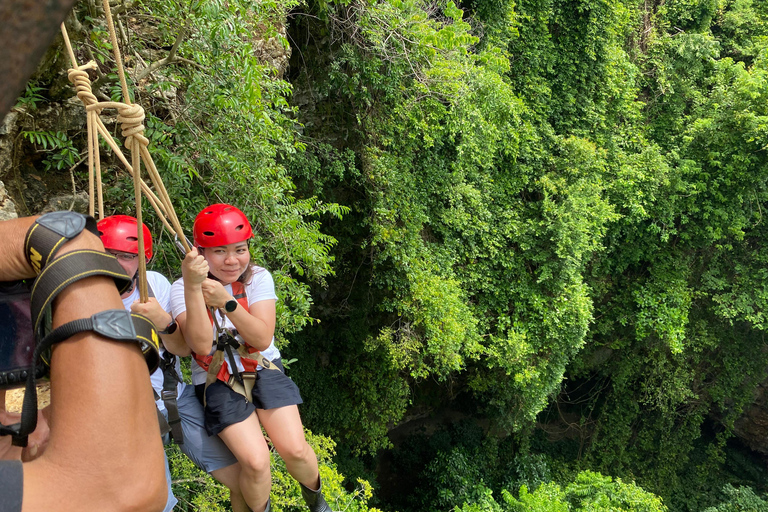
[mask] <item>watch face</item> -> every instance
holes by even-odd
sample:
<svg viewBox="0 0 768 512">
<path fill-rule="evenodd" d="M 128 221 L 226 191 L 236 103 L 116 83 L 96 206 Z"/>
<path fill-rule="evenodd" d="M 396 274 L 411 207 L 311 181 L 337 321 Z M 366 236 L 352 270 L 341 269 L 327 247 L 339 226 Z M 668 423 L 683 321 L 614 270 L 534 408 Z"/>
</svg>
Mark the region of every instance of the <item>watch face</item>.
<svg viewBox="0 0 768 512">
<path fill-rule="evenodd" d="M 233 299 L 234 300 L 227 301 L 225 305 L 225 310 L 228 314 L 229 313 L 233 312 L 237 307 L 237 301 Z"/>
<path fill-rule="evenodd" d="M 173 334 L 177 328 L 178 326 L 177 321 L 176 323 L 175 318 L 166 328 L 164 332 L 166 334 Z"/>
</svg>

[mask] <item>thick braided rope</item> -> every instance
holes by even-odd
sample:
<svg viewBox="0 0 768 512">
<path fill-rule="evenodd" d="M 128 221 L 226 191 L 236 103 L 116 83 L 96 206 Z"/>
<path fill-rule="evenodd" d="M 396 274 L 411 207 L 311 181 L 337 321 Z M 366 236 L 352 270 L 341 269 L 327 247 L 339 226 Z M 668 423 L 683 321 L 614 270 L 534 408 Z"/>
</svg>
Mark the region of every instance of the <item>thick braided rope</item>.
<svg viewBox="0 0 768 512">
<path fill-rule="evenodd" d="M 69 70 L 68 77 L 75 87 L 77 96 L 85 106 L 87 111 L 94 112 L 97 116 L 101 114 L 102 109 L 110 106 L 123 105 L 119 103 L 103 103 L 96 107 L 92 106 L 100 103 L 92 91 L 92 85 L 86 70 L 97 68 L 97 64 L 92 61 L 82 66 L 78 66 L 65 25 L 61 24 L 61 30 L 70 59 L 74 68 Z M 170 201 L 163 202 L 150 190 L 146 184 L 142 184 L 142 191 L 158 214 L 165 227 L 171 232 L 177 231 L 166 220 L 166 214 L 165 204 L 170 204 Z M 126 168 L 131 176 L 133 176 L 133 167 L 127 160 L 121 150 L 117 147 L 100 118 L 96 118 L 96 128 Z M 124 117 L 130 119 L 135 117 L 129 110 Z M 142 137 L 146 144 L 141 144 L 144 146 L 148 145 L 148 139 Z"/>
<path fill-rule="evenodd" d="M 92 149 L 98 146 L 98 134 L 94 127 L 94 120 L 101 114 L 101 109 L 94 109 L 90 111 L 86 108 L 87 114 L 88 140 L 89 152 L 88 156 L 89 178 L 89 214 L 95 217 L 94 194 L 94 177 L 96 182 L 99 210 L 99 218 L 103 218 L 103 199 L 100 160 L 100 153 Z M 69 69 L 68 78 L 75 86 L 77 95 L 86 107 L 99 103 L 92 92 L 91 82 L 86 70 L 96 68 L 96 64 L 92 61 L 83 66 L 78 66 L 74 69 Z"/>
</svg>

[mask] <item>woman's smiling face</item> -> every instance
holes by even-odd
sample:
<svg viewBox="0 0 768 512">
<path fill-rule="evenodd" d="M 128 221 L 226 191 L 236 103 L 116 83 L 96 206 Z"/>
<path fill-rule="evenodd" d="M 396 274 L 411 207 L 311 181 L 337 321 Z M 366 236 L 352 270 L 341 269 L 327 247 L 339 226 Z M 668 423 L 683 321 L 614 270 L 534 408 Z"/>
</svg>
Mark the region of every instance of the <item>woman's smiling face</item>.
<svg viewBox="0 0 768 512">
<path fill-rule="evenodd" d="M 236 281 L 249 265 L 250 261 L 250 255 L 247 241 L 243 241 L 223 246 L 204 248 L 203 255 L 209 265 L 209 269 L 211 274 L 224 284 L 230 284 Z"/>
</svg>

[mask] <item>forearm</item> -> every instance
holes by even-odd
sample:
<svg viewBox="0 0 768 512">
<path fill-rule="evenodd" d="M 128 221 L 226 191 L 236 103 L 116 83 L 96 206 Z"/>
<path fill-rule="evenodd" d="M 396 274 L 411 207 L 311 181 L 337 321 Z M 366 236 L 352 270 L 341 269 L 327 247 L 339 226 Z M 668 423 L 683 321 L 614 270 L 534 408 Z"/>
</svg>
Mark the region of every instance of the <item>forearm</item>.
<svg viewBox="0 0 768 512">
<path fill-rule="evenodd" d="M 180 325 L 183 331 L 183 336 L 187 344 L 193 352 L 203 355 L 208 355 L 212 349 L 213 343 L 213 339 L 212 328 L 201 289 L 199 287 L 185 283 L 184 294 L 185 298 L 186 312 L 185 319 Z"/>
<path fill-rule="evenodd" d="M 162 343 L 166 350 L 175 355 L 183 357 L 191 355 L 191 350 L 185 339 L 181 329 L 179 328 L 172 334 L 161 335 Z"/>
<path fill-rule="evenodd" d="M 243 341 L 250 346 L 260 351 L 266 350 L 271 344 L 274 333 L 274 323 L 270 324 L 262 319 L 251 314 L 242 307 L 239 306 L 233 313 L 227 313 L 227 316 L 234 325 Z"/>
<path fill-rule="evenodd" d="M 76 335 L 54 347 L 51 360 L 51 397 L 50 418 L 51 430 L 49 447 L 40 458 L 24 466 L 24 511 L 43 510 L 161 510 L 166 497 L 162 444 L 159 436 L 147 366 L 137 345 L 107 340 L 90 332 Z M 88 277 L 65 288 L 54 301 L 53 327 L 109 309 L 123 309 L 122 302 L 112 280 L 106 277 Z M 64 246 L 60 254 L 75 249 L 102 249 L 101 243 L 95 235 L 85 232 Z"/>
<path fill-rule="evenodd" d="M 35 273 L 26 259 L 24 248 L 24 243 L 26 232 L 38 217 L 24 217 L 0 222 L 0 240 L 3 240 L 3 244 L 2 253 L 4 258 L 0 270 L 0 281 L 9 281 L 18 279 L 35 277 Z"/>
</svg>

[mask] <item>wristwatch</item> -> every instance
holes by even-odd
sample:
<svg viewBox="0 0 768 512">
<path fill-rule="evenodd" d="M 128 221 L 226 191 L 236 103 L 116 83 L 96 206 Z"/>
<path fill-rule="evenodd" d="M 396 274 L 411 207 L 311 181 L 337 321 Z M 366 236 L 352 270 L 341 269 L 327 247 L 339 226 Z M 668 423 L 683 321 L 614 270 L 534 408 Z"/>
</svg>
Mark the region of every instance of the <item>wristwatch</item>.
<svg viewBox="0 0 768 512">
<path fill-rule="evenodd" d="M 158 331 L 158 333 L 162 335 L 166 335 L 173 334 L 176 330 L 178 326 L 176 320 L 172 318 L 171 322 L 168 324 L 164 330 Z"/>
<path fill-rule="evenodd" d="M 235 311 L 237 309 L 238 303 L 234 298 L 232 298 L 226 302 L 224 308 L 226 313 L 231 313 Z"/>
</svg>

